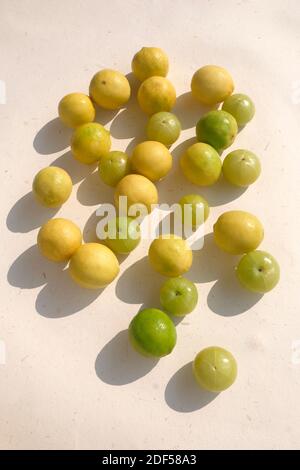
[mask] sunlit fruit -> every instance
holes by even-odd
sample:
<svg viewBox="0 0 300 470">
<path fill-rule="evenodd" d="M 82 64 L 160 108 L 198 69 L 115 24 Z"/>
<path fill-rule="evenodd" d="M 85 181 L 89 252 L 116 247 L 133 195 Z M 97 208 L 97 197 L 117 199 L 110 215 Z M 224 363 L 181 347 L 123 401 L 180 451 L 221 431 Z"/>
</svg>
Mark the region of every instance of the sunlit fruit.
<svg viewBox="0 0 300 470">
<path fill-rule="evenodd" d="M 37 242 L 38 247 L 43 256 L 52 261 L 58 262 L 67 261 L 81 245 L 82 241 L 82 235 L 78 226 L 70 220 L 62 218 L 49 219 L 45 224 L 43 224 L 38 233 Z"/>
<path fill-rule="evenodd" d="M 147 178 L 141 175 L 130 174 L 124 177 L 117 185 L 115 191 L 114 198 L 116 206 L 120 208 L 120 196 L 127 196 L 127 204 L 128 210 L 132 206 L 136 204 L 140 204 L 144 205 L 149 214 L 152 210 L 154 205 L 158 204 L 158 193 L 156 188 L 154 184 Z M 130 216 L 135 214 L 129 213 Z"/>
<path fill-rule="evenodd" d="M 198 353 L 193 362 L 193 371 L 197 382 L 202 388 L 211 392 L 215 392 L 217 393 L 223 391 L 231 386 L 235 382 L 237 375 L 237 362 L 230 352 L 220 347 L 213 346 L 204 349 Z"/>
<path fill-rule="evenodd" d="M 157 181 L 165 177 L 171 169 L 172 165 L 172 156 L 164 144 L 154 141 L 146 141 L 139 144 L 134 148 L 130 162 L 133 171 L 142 175 L 153 181 Z"/>
<path fill-rule="evenodd" d="M 187 279 L 183 277 L 177 277 L 175 278 L 171 278 L 165 281 L 160 290 L 160 301 L 162 306 L 165 311 L 173 315 L 178 316 L 183 316 L 192 312 L 195 308 L 197 304 L 198 300 L 198 292 L 196 287 L 194 283 Z"/>
<path fill-rule="evenodd" d="M 98 161 L 109 152 L 111 145 L 110 133 L 99 123 L 88 123 L 77 128 L 72 135 L 71 144 L 72 155 L 80 162 L 86 164 L 91 164 Z"/>
<path fill-rule="evenodd" d="M 224 213 L 219 217 L 213 228 L 214 232 L 214 239 L 219 248 L 226 252 L 236 255 L 243 254 L 256 249 L 264 238 L 264 230 L 262 225 L 258 218 L 252 214 L 248 212 L 236 210 L 232 210 Z"/>
<path fill-rule="evenodd" d="M 244 255 L 239 262 L 236 269 L 236 275 L 242 286 L 253 292 L 262 293 L 268 292 L 276 286 L 280 278 L 280 268 L 278 263 L 272 255 L 264 251 L 256 250 L 257 251 L 252 251 Z"/>
<path fill-rule="evenodd" d="M 88 123 L 94 121 L 95 115 L 95 109 L 90 97 L 82 93 L 72 93 L 63 97 L 59 103 L 58 107 L 58 111 L 59 117 L 63 123 L 67 126 L 71 128 L 75 128 L 83 124 Z"/>
<path fill-rule="evenodd" d="M 201 117 L 196 126 L 196 134 L 198 142 L 204 142 L 211 145 L 213 147 L 219 152 L 229 147 L 234 141 L 238 131 L 238 126 L 234 117 L 226 111 L 218 110 L 207 112 L 203 117 Z"/>
<path fill-rule="evenodd" d="M 72 181 L 68 173 L 60 167 L 50 166 L 39 171 L 36 175 L 33 181 L 32 190 L 36 200 L 44 206 L 51 208 L 59 207 L 67 201 L 72 191 Z"/>
<path fill-rule="evenodd" d="M 150 264 L 154 270 L 163 275 L 169 277 L 177 277 L 187 272 L 191 268 L 193 257 L 192 252 L 186 240 L 172 234 L 163 235 L 152 241 L 148 253 L 148 257 Z"/>
<path fill-rule="evenodd" d="M 261 167 L 259 158 L 252 152 L 247 150 L 242 149 L 238 149 L 229 153 L 225 158 L 223 162 L 222 171 L 225 178 L 228 182 L 236 186 L 242 187 L 246 187 L 250 185 L 255 182 L 258 178 L 261 172 Z"/>
<path fill-rule="evenodd" d="M 140 242 L 141 236 L 140 227 L 136 220 L 132 218 L 123 216 L 124 217 L 119 217 L 110 219 L 104 229 L 107 235 L 104 242 L 110 249 L 116 253 L 124 254 L 128 254 L 137 247 Z"/>
<path fill-rule="evenodd" d="M 218 153 L 212 146 L 204 143 L 196 143 L 189 147 L 183 154 L 180 159 L 180 166 L 185 177 L 191 182 L 196 185 L 203 186 L 208 186 L 216 183 L 220 176 L 222 168 L 222 162 Z"/>
<path fill-rule="evenodd" d="M 148 309 L 141 310 L 132 320 L 129 326 L 129 336 L 130 342 L 134 349 L 144 356 L 157 357 L 162 357 L 171 353 L 175 346 L 177 337 L 175 327 L 169 316 L 161 310 L 154 308 L 146 308 Z"/>
<path fill-rule="evenodd" d="M 153 76 L 160 76 L 164 77 L 168 74 L 169 64 L 168 58 L 166 54 L 161 48 L 155 47 L 143 47 L 134 55 L 131 66 L 133 74 L 141 81 Z"/>
<path fill-rule="evenodd" d="M 210 209 L 208 203 L 205 198 L 197 194 L 189 194 L 184 196 L 180 199 L 179 203 L 182 209 L 182 220 L 183 224 L 187 223 L 189 225 L 193 228 L 196 228 L 206 221 L 209 215 Z"/>
<path fill-rule="evenodd" d="M 191 90 L 194 97 L 201 103 L 207 105 L 214 105 L 223 101 L 234 91 L 234 84 L 232 78 L 226 69 L 222 67 L 213 65 L 206 65 L 195 72 L 192 78 L 191 85 Z"/>
<path fill-rule="evenodd" d="M 137 98 L 138 98 L 138 102 L 142 110 L 147 114 L 151 115 L 158 112 L 163 111 L 170 111 L 174 105 L 176 100 L 176 92 L 171 82 L 166 78 L 158 76 L 153 76 L 143 81 L 139 88 Z"/>
<path fill-rule="evenodd" d="M 99 243 L 87 243 L 80 246 L 73 255 L 70 261 L 69 268 L 69 274 L 74 281 L 82 287 L 90 289 L 99 289 L 104 287 L 113 281 L 119 273 L 119 264 L 115 255 L 111 250 L 111 249 L 104 245 Z"/>
<path fill-rule="evenodd" d="M 175 114 L 168 112 L 162 111 L 152 115 L 149 119 L 146 130 L 148 139 L 160 142 L 168 147 L 172 145 L 178 138 L 180 134 L 181 130 L 181 125 L 178 119 Z"/>
<path fill-rule="evenodd" d="M 92 99 L 97 105 L 103 108 L 112 110 L 120 108 L 128 102 L 131 92 L 129 83 L 126 77 L 118 71 L 109 69 L 105 69 L 96 73 L 91 80 L 89 91 Z"/>
<path fill-rule="evenodd" d="M 128 157 L 126 153 L 121 151 L 111 151 L 100 159 L 98 167 L 98 171 L 101 178 L 103 182 L 112 187 L 116 186 L 119 181 L 125 176 L 129 174 L 130 168 L 129 161 Z"/>
<path fill-rule="evenodd" d="M 254 116 L 255 112 L 255 106 L 253 102 L 250 97 L 244 94 L 234 94 L 228 97 L 227 97 L 222 106 L 223 110 L 228 112 L 233 115 L 236 120 L 239 127 L 246 125 Z"/>
</svg>

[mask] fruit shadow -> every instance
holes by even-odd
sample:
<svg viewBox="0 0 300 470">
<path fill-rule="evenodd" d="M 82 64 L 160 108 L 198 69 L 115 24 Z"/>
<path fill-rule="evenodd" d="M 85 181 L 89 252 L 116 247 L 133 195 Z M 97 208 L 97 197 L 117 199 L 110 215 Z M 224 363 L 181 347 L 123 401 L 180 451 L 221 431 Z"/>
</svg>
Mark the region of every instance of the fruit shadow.
<svg viewBox="0 0 300 470">
<path fill-rule="evenodd" d="M 39 154 L 46 155 L 64 150 L 70 145 L 70 141 L 72 130 L 63 125 L 58 117 L 53 119 L 44 125 L 38 132 L 34 137 L 33 146 L 34 148 Z"/>
<path fill-rule="evenodd" d="M 86 165 L 79 162 L 73 157 L 70 150 L 59 157 L 51 163 L 51 166 L 57 166 L 64 169 L 70 175 L 73 185 L 81 181 L 85 178 L 89 176 L 94 172 L 96 168 L 96 164 L 92 165 Z"/>
<path fill-rule="evenodd" d="M 128 330 L 123 330 L 107 343 L 99 353 L 95 362 L 95 370 L 99 379 L 110 385 L 121 386 L 134 382 L 147 374 L 155 367 L 159 360 L 151 358 L 144 357 L 134 351 L 129 343 L 128 336 Z"/>
<path fill-rule="evenodd" d="M 189 276 L 193 282 L 200 283 L 204 283 L 216 281 L 209 291 L 207 299 L 207 305 L 214 313 L 224 316 L 232 316 L 246 312 L 258 302 L 263 295 L 250 292 L 241 287 L 235 275 L 235 267 L 238 263 L 240 257 L 231 255 L 224 252 L 218 248 L 214 241 L 213 233 L 208 233 L 204 238 L 203 248 L 193 252 L 193 265 L 189 272 Z"/>
<path fill-rule="evenodd" d="M 48 318 L 59 318 L 67 316 L 77 312 L 81 310 L 96 300 L 103 290 L 99 290 L 91 291 L 80 287 L 71 280 L 66 268 L 66 263 L 54 263 L 43 258 L 38 249 L 37 244 L 29 248 L 24 252 L 13 262 L 8 271 L 7 278 L 9 284 L 14 287 L 20 289 L 33 289 L 42 287 L 36 298 L 35 305 L 36 311 L 41 315 Z"/>
<path fill-rule="evenodd" d="M 77 192 L 77 199 L 82 205 L 87 206 L 92 206 L 99 205 L 102 203 L 106 203 L 113 204 L 113 188 L 103 183 L 100 178 L 97 169 L 92 173 L 87 175 L 83 180 L 78 187 Z"/>
<path fill-rule="evenodd" d="M 165 400 L 168 406 L 177 412 L 186 413 L 194 412 L 204 407 L 217 398 L 218 394 L 206 391 L 200 388 L 197 384 L 193 376 L 192 367 L 192 362 L 189 362 L 182 367 L 172 376 L 167 385 L 165 391 Z"/>
<path fill-rule="evenodd" d="M 181 156 L 186 150 L 190 146 L 197 142 L 195 137 L 186 140 L 172 150 L 173 160 L 173 166 L 169 174 L 161 181 L 157 183 L 160 201 L 162 201 L 170 205 L 179 201 L 181 197 L 187 194 L 200 194 L 208 201 L 209 205 L 213 207 L 226 204 L 240 197 L 245 192 L 247 188 L 240 188 L 230 185 L 221 175 L 218 181 L 213 186 L 198 186 L 193 184 L 186 179 L 181 171 L 179 161 Z"/>
<path fill-rule="evenodd" d="M 186 92 L 181 95 L 177 97 L 175 105 L 172 111 L 178 118 L 181 124 L 182 130 L 191 129 L 189 128 L 195 127 L 198 121 L 203 115 L 212 110 L 217 108 L 219 106 L 205 106 L 200 103 L 193 97 L 191 92 Z"/>
</svg>

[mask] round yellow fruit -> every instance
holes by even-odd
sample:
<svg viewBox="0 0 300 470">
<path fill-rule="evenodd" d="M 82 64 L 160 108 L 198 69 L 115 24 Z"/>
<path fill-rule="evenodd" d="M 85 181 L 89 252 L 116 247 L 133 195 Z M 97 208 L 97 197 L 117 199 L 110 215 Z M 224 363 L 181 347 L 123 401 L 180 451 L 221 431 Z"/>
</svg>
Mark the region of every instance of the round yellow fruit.
<svg viewBox="0 0 300 470">
<path fill-rule="evenodd" d="M 118 260 L 113 252 L 107 247 L 99 243 L 87 243 L 80 246 L 71 258 L 69 266 L 69 273 L 73 280 L 81 286 L 90 289 L 99 289 L 104 287 L 113 281 L 119 273 L 119 265 Z"/>
<path fill-rule="evenodd" d="M 129 83 L 125 75 L 117 71 L 109 69 L 104 69 L 95 74 L 91 81 L 89 91 L 91 97 L 96 104 L 103 108 L 112 110 L 120 108 L 129 100 L 131 92 Z"/>
<path fill-rule="evenodd" d="M 187 242 L 178 236 L 172 234 L 170 235 L 164 235 L 157 238 L 151 243 L 148 254 L 149 261 L 154 270 L 163 275 L 169 277 L 177 277 L 187 272 L 191 268 L 193 257 L 192 252 Z"/>
<path fill-rule="evenodd" d="M 172 167 L 172 156 L 166 147 L 166 146 L 156 141 L 146 141 L 139 144 L 134 148 L 131 159 L 131 166 L 132 170 L 146 177 L 152 181 L 157 181 L 165 177 Z"/>
<path fill-rule="evenodd" d="M 200 102 L 205 105 L 215 105 L 225 100 L 230 95 L 231 95 L 234 89 L 234 82 L 227 70 L 222 67 L 213 65 L 206 65 L 195 72 L 192 78 L 191 87 L 192 95 Z"/>
<path fill-rule="evenodd" d="M 185 177 L 194 184 L 200 186 L 208 186 L 217 182 L 220 176 L 222 169 L 222 161 L 217 151 L 210 145 L 200 142 L 201 143 L 196 143 L 189 147 L 180 158 L 180 167 Z"/>
<path fill-rule="evenodd" d="M 38 202 L 47 207 L 52 208 L 60 207 L 69 197 L 72 191 L 72 181 L 68 173 L 60 167 L 50 166 L 39 171 L 36 175 L 33 181 L 32 190 L 35 197 Z"/>
<path fill-rule="evenodd" d="M 158 76 L 152 76 L 143 81 L 139 88 L 137 97 L 139 105 L 144 112 L 150 115 L 162 111 L 170 111 L 174 105 L 176 100 L 176 92 L 174 87 L 170 81 L 166 78 Z"/>
<path fill-rule="evenodd" d="M 62 218 L 55 218 L 48 221 L 41 227 L 38 233 L 37 242 L 40 252 L 47 258 L 52 261 L 60 262 L 69 260 L 74 253 L 80 246 L 82 242 L 82 235 L 78 226 L 70 220 Z"/>
<path fill-rule="evenodd" d="M 154 184 L 147 178 L 141 175 L 130 174 L 124 177 L 118 184 L 115 191 L 114 198 L 116 206 L 119 207 L 119 196 L 127 196 L 127 204 L 129 209 L 133 204 L 142 204 L 146 206 L 148 213 L 150 213 L 152 209 L 152 205 L 158 203 L 158 193 L 156 188 Z"/>
<path fill-rule="evenodd" d="M 218 219 L 213 228 L 215 241 L 219 248 L 228 253 L 236 255 L 243 254 L 256 249 L 264 238 L 264 230 L 262 225 L 258 218 L 250 213 L 243 211 L 234 210 L 223 213 Z"/>
<path fill-rule="evenodd" d="M 91 164 L 99 161 L 102 157 L 107 155 L 110 150 L 111 144 L 110 134 L 100 123 L 87 123 L 77 128 L 72 135 L 71 144 L 71 148 L 74 158 L 83 164 Z"/>
<path fill-rule="evenodd" d="M 139 51 L 137 52 L 133 58 L 131 66 L 132 66 L 132 71 L 136 78 L 143 81 L 150 77 L 155 76 L 159 76 L 166 77 L 169 68 L 169 64 L 168 57 L 165 52 L 161 49 L 156 47 L 144 47 Z"/>
<path fill-rule="evenodd" d="M 95 109 L 91 100 L 88 96 L 82 93 L 72 93 L 63 97 L 59 103 L 58 107 L 58 111 L 59 117 L 63 123 L 67 126 L 71 128 L 75 128 L 83 124 L 88 123 L 93 121 L 95 117 Z"/>
</svg>

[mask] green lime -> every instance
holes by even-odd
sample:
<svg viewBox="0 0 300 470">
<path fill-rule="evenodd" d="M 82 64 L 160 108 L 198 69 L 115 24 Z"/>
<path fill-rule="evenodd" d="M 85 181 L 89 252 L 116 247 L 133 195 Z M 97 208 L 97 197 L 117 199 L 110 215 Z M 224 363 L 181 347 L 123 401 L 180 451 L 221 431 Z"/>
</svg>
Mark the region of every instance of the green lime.
<svg viewBox="0 0 300 470">
<path fill-rule="evenodd" d="M 132 320 L 129 326 L 129 338 L 133 348 L 143 355 L 146 356 L 162 357 L 170 354 L 175 346 L 177 336 L 175 327 L 172 321 L 167 314 L 160 310 L 155 308 L 146 308 L 148 309 L 141 310 Z"/>
<path fill-rule="evenodd" d="M 201 117 L 196 126 L 196 130 L 197 140 L 208 144 L 215 148 L 219 152 L 228 147 L 233 143 L 238 131 L 238 126 L 234 117 L 226 111 L 220 110 L 215 110 L 207 113 L 202 117 Z"/>
</svg>

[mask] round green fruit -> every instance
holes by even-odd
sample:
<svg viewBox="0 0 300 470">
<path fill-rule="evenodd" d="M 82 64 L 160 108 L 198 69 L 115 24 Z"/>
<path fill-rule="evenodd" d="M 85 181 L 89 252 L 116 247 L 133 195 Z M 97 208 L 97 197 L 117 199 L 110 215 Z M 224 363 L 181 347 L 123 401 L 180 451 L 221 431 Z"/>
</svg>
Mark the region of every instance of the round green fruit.
<svg viewBox="0 0 300 470">
<path fill-rule="evenodd" d="M 121 179 L 129 173 L 130 166 L 128 157 L 126 153 L 121 151 L 112 151 L 102 157 L 99 162 L 98 169 L 99 175 L 103 182 L 108 185 L 113 187 L 117 185 Z"/>
<path fill-rule="evenodd" d="M 216 183 L 220 176 L 222 168 L 222 162 L 218 153 L 213 147 L 205 143 L 196 143 L 189 147 L 181 157 L 180 160 L 180 166 L 185 177 L 194 184 L 200 186 L 208 186 Z"/>
<path fill-rule="evenodd" d="M 71 141 L 71 149 L 74 157 L 80 162 L 86 164 L 91 164 L 98 161 L 109 152 L 111 145 L 110 133 L 99 123 L 88 123 L 78 127 L 73 133 Z"/>
<path fill-rule="evenodd" d="M 255 112 L 255 106 L 253 102 L 250 97 L 244 94 L 234 94 L 226 98 L 222 106 L 222 110 L 226 111 L 232 115 L 236 120 L 239 127 L 246 125 L 254 116 Z"/>
<path fill-rule="evenodd" d="M 109 236 L 105 239 L 105 243 L 114 253 L 127 254 L 137 247 L 140 242 L 141 235 L 140 232 L 140 227 L 136 220 L 132 218 L 128 217 L 118 217 L 108 221 L 108 224 L 103 228 L 108 235 Z"/>
<path fill-rule="evenodd" d="M 244 255 L 239 262 L 236 269 L 236 274 L 239 281 L 243 287 L 253 292 L 264 293 L 271 291 L 277 284 L 280 278 L 280 268 L 278 263 L 272 255 L 264 251 L 256 250 L 257 251 L 252 251 Z"/>
<path fill-rule="evenodd" d="M 234 117 L 226 111 L 220 110 L 215 110 L 207 113 L 199 120 L 196 126 L 196 132 L 197 140 L 208 144 L 215 148 L 219 152 L 229 147 L 233 143 L 238 131 L 238 126 Z"/>
<path fill-rule="evenodd" d="M 238 149 L 229 153 L 224 159 L 222 168 L 223 174 L 226 180 L 230 183 L 236 186 L 242 187 L 246 187 L 250 185 L 256 181 L 260 175 L 261 171 L 261 167 L 259 158 L 255 154 L 250 151 L 242 149 Z"/>
<path fill-rule="evenodd" d="M 201 387 L 211 392 L 220 392 L 230 387 L 234 382 L 237 376 L 237 364 L 235 359 L 230 352 L 220 347 L 213 346 L 205 349 L 198 353 L 193 363 L 193 370 L 196 380 Z"/>
<path fill-rule="evenodd" d="M 178 316 L 183 316 L 192 312 L 195 308 L 197 304 L 198 300 L 198 292 L 196 287 L 194 283 L 187 279 L 183 277 L 178 277 L 176 278 L 171 278 L 164 282 L 160 290 L 160 300 L 161 304 L 165 311 L 173 315 Z"/>
<path fill-rule="evenodd" d="M 179 203 L 182 209 L 182 222 L 184 225 L 187 221 L 191 221 L 191 227 L 196 228 L 206 221 L 209 215 L 210 210 L 209 205 L 205 198 L 197 194 L 190 194 L 184 196 L 180 199 Z"/>
<path fill-rule="evenodd" d="M 149 120 L 147 126 L 146 130 L 148 139 L 153 141 L 157 141 L 163 144 L 168 147 L 172 145 L 178 138 L 180 134 L 181 130 L 181 125 L 177 117 L 173 113 L 161 111 L 152 115 Z"/>
</svg>

